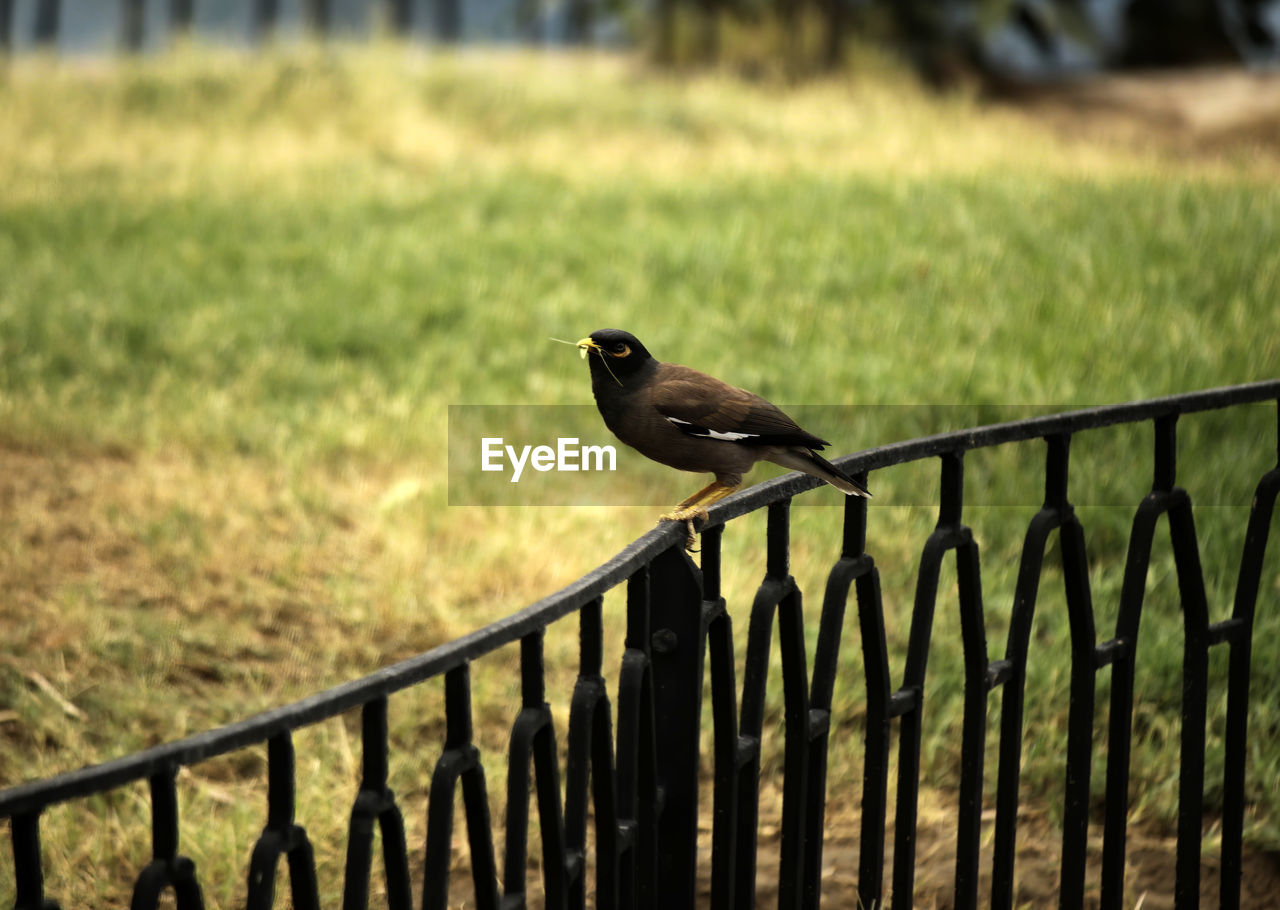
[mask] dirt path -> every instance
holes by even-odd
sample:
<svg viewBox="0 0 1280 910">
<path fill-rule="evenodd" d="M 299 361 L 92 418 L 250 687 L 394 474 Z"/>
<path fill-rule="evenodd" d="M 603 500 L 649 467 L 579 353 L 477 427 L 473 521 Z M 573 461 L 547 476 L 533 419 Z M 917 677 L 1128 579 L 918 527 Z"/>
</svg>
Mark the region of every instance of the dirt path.
<svg viewBox="0 0 1280 910">
<path fill-rule="evenodd" d="M 1207 68 L 1186 70 L 1109 74 L 1054 86 L 1027 88 L 1001 93 L 999 100 L 1060 127 L 1065 134 L 1119 139 L 1124 142 L 1163 148 L 1175 153 L 1260 153 L 1280 159 L 1280 71 L 1254 72 L 1239 68 Z"/>
</svg>

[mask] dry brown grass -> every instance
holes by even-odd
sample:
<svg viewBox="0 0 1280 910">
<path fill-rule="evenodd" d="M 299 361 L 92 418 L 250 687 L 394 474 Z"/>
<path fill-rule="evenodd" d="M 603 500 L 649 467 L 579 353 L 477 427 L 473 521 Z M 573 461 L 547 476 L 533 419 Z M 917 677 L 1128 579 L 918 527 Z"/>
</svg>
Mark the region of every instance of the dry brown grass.
<svg viewBox="0 0 1280 910">
<path fill-rule="evenodd" d="M 242 718 L 418 653 L 492 621 L 574 579 L 643 529 L 618 519 L 601 529 L 586 510 L 456 509 L 445 522 L 438 489 L 415 479 L 413 468 L 302 476 L 256 461 L 219 458 L 207 462 L 187 454 L 49 454 L 0 449 L 0 586 L 10 594 L 0 605 L 0 617 L 13 647 L 1 661 L 0 780 L 9 783 L 58 773 Z M 264 751 L 258 748 L 183 770 L 183 817 L 223 836 L 195 838 L 187 847 L 205 871 L 211 906 L 233 906 L 240 898 L 237 867 L 262 825 Z M 54 870 L 86 866 L 116 871 L 80 883 L 51 878 L 52 893 L 126 894 L 144 854 L 147 810 L 144 787 L 128 787 L 107 798 L 95 821 L 72 807 L 49 810 L 43 830 Z M 300 809 L 318 849 L 322 882 L 332 891 L 340 877 L 347 801 L 358 783 L 359 723 L 352 717 L 299 733 Z M 392 714 L 400 791 L 425 796 L 434 753 L 421 751 L 422 737 L 439 742 L 439 687 L 398 700 Z M 510 654 L 477 671 L 478 740 L 497 756 L 504 748 L 515 682 L 501 667 Z M 548 639 L 551 682 L 566 694 L 576 667 L 573 629 Z M 526 541 L 589 538 L 592 548 L 526 545 L 539 558 L 513 562 L 506 536 L 513 523 Z M 412 797 L 405 806 L 413 843 L 421 844 L 425 800 Z M 504 803 L 500 760 L 490 770 L 495 813 Z M 557 710 L 562 732 L 567 721 L 567 697 Z"/>
<path fill-rule="evenodd" d="M 236 691 L 246 682 L 264 705 L 348 678 L 352 667 L 374 667 L 414 654 L 473 629 L 567 583 L 590 567 L 597 553 L 618 548 L 642 527 L 618 520 L 602 530 L 583 511 L 460 509 L 442 518 L 439 487 L 415 479 L 414 465 L 398 465 L 395 474 L 353 469 L 344 474 L 297 472 L 255 461 L 220 458 L 207 462 L 183 452 L 108 455 L 31 453 L 0 449 L 0 503 L 6 516 L 0 578 L 10 595 L 3 604 L 5 624 L 26 646 L 27 658 L 14 661 L 10 670 L 39 672 L 63 685 L 82 675 L 85 662 L 128 650 L 131 677 L 193 696 L 214 684 Z M 505 523 L 566 539 L 593 537 L 590 554 L 549 544 L 537 559 L 515 565 L 493 531 Z M 154 731 L 159 740 L 184 731 Z"/>
</svg>

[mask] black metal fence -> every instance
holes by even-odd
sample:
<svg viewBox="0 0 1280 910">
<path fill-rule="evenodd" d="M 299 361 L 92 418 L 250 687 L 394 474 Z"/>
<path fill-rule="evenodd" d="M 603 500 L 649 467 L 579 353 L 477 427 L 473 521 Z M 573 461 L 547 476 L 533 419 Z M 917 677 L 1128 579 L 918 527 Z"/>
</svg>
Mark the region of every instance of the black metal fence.
<svg viewBox="0 0 1280 910">
<path fill-rule="evenodd" d="M 711 807 L 710 905 L 742 909 L 755 906 L 763 718 L 774 625 L 780 650 L 785 725 L 778 906 L 816 908 L 821 899 L 829 733 L 839 650 L 853 631 L 845 616 L 852 595 L 865 672 L 865 748 L 857 892 L 863 907 L 912 907 L 926 666 L 943 558 L 954 550 L 964 659 L 964 704 L 953 906 L 977 906 L 983 806 L 995 805 L 991 906 L 1012 907 L 1024 693 L 1031 625 L 1048 542 L 1057 533 L 1071 634 L 1070 706 L 1063 814 L 1060 907 L 1084 906 L 1095 699 L 1101 673 L 1110 673 L 1100 906 L 1123 906 L 1136 647 L 1155 530 L 1164 517 L 1171 533 L 1184 632 L 1176 905 L 1194 908 L 1199 900 L 1209 651 L 1224 643 L 1230 650 L 1222 798 L 1220 899 L 1223 907 L 1240 907 L 1251 650 L 1260 579 L 1280 477 L 1280 410 L 1277 415 L 1277 466 L 1260 477 L 1251 506 L 1231 617 L 1211 623 L 1190 497 L 1175 481 L 1179 415 L 1280 399 L 1280 380 L 995 425 L 885 446 L 839 459 L 854 476 L 934 458 L 941 470 L 937 525 L 922 549 L 903 682 L 892 685 L 878 571 L 868 544 L 867 501 L 851 496 L 845 505 L 841 554 L 827 579 L 810 677 L 800 589 L 789 571 L 791 499 L 818 484 L 792 474 L 753 487 L 713 508 L 697 566 L 683 550 L 684 526 L 662 525 L 569 587 L 491 626 L 361 679 L 229 726 L 92 767 L 0 791 L 0 818 L 10 819 L 17 910 L 47 910 L 40 840 L 41 815 L 48 806 L 150 781 L 153 859 L 137 876 L 132 908 L 156 907 L 170 888 L 180 909 L 203 906 L 197 868 L 181 851 L 177 771 L 210 758 L 265 743 L 269 754 L 266 824 L 248 862 L 247 907 L 271 907 L 280 860 L 286 860 L 294 908 L 321 907 L 311 845 L 295 814 L 294 731 L 354 709 L 362 711 L 363 775 L 351 812 L 342 907 L 368 906 L 375 826 L 381 835 L 388 907 L 414 906 L 403 816 L 388 783 L 388 699 L 433 677 L 444 677 L 446 733 L 428 793 L 422 907 L 447 907 L 456 795 L 461 788 L 476 908 L 524 908 L 532 790 L 538 816 L 545 907 L 691 908 L 697 896 L 699 808 Z M 1129 539 L 1115 635 L 1098 640 L 1081 522 L 1072 509 L 1067 466 L 1073 440 L 1090 430 L 1123 424 L 1149 426 L 1154 434 L 1152 491 L 1138 504 Z M 1044 502 L 1026 530 L 1005 653 L 993 660 L 987 650 L 978 544 L 963 518 L 966 452 L 1038 441 L 1044 444 Z M 472 738 L 471 661 L 519 642 L 522 705 L 515 714 L 509 748 L 505 846 L 500 875 L 481 755 Z M 721 594 L 721 533 L 726 523 L 756 509 L 768 510 L 766 573 L 749 611 L 741 690 L 735 678 L 733 619 Z M 543 632 L 572 613 L 580 625 L 580 667 L 571 699 L 564 766 L 546 690 Z M 603 679 L 603 594 L 625 585 L 627 626 L 615 707 Z M 1000 693 L 998 780 L 993 799 L 983 792 L 988 708 Z M 884 881 L 891 739 L 896 726 L 898 747 L 891 886 Z M 699 784 L 704 677 L 708 677 L 714 775 L 708 793 Z"/>
</svg>

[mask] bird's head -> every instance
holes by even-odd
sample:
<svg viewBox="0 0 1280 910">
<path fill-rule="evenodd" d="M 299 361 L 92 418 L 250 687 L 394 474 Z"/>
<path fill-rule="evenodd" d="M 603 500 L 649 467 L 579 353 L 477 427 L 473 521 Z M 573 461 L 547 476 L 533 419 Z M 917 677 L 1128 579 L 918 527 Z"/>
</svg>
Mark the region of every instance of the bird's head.
<svg viewBox="0 0 1280 910">
<path fill-rule="evenodd" d="M 620 384 L 652 362 L 653 358 L 640 341 L 630 333 L 615 329 L 601 329 L 576 343 L 582 357 L 588 358 L 593 376 L 611 376 Z"/>
</svg>

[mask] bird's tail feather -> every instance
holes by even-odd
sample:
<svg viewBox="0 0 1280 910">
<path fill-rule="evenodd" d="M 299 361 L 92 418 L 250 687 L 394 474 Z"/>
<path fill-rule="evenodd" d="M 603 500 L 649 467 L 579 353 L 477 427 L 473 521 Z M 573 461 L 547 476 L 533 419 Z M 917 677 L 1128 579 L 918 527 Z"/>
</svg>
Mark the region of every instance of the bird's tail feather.
<svg viewBox="0 0 1280 910">
<path fill-rule="evenodd" d="M 841 469 L 832 464 L 817 453 L 807 448 L 792 447 L 778 450 L 769 460 L 782 466 L 818 477 L 846 494 L 870 498 L 872 494 Z"/>
</svg>

